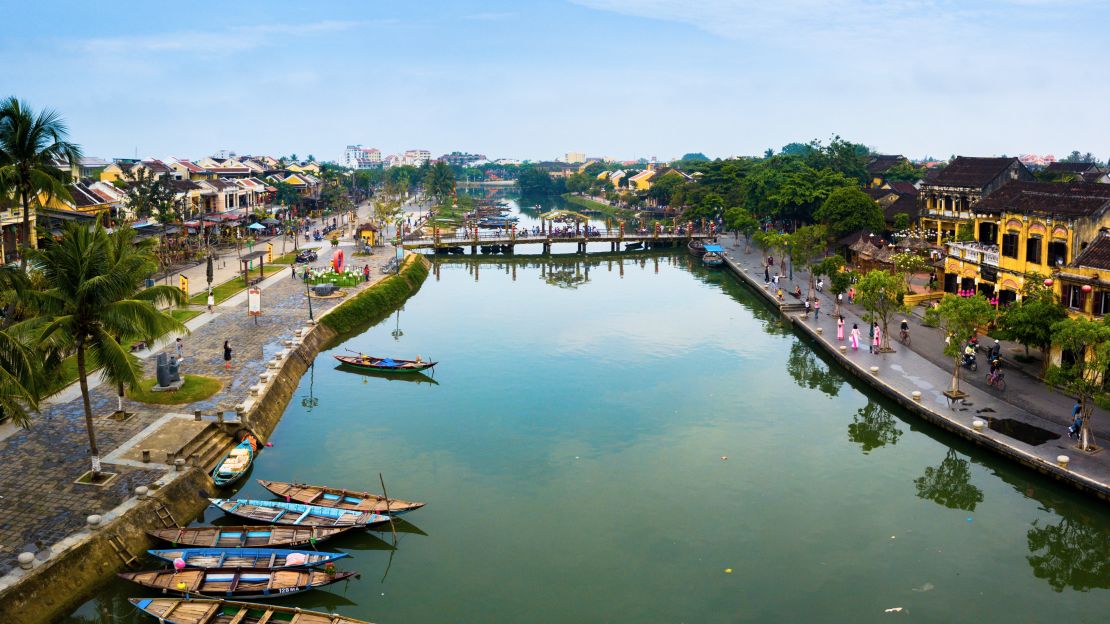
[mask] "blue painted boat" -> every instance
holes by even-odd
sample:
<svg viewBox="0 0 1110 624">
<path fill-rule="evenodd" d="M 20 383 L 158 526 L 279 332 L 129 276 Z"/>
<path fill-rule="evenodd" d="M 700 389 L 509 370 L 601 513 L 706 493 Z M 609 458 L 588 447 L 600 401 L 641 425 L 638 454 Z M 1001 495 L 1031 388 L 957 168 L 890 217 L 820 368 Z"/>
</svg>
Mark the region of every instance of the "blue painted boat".
<svg viewBox="0 0 1110 624">
<path fill-rule="evenodd" d="M 718 244 L 703 244 L 704 253 L 701 257 L 703 265 L 711 267 L 718 267 L 724 264 L 724 251 L 722 246 Z"/>
<path fill-rule="evenodd" d="M 370 624 L 364 621 L 329 613 L 307 611 L 300 608 L 286 607 L 264 604 L 222 600 L 187 598 L 129 598 L 129 602 L 138 609 L 165 624 L 223 624 L 234 622 L 241 624 L 280 623 L 287 624 L 295 620 L 298 624 Z"/>
<path fill-rule="evenodd" d="M 211 504 L 228 514 L 261 522 L 283 525 L 335 527 L 369 527 L 390 522 L 390 516 L 369 512 L 287 502 L 244 499 L 210 499 Z"/>
<path fill-rule="evenodd" d="M 224 487 L 234 483 L 245 475 L 253 461 L 257 446 L 257 442 L 253 435 L 247 434 L 242 441 L 225 456 L 217 465 L 212 474 L 213 480 L 217 486 Z"/>
<path fill-rule="evenodd" d="M 181 549 L 162 549 L 148 550 L 149 554 L 170 562 L 180 558 L 185 561 L 187 567 L 204 568 L 266 568 L 271 569 L 291 567 L 315 567 L 329 563 L 348 555 L 344 553 L 326 552 L 310 550 L 298 550 L 255 548 L 185 548 Z"/>
</svg>

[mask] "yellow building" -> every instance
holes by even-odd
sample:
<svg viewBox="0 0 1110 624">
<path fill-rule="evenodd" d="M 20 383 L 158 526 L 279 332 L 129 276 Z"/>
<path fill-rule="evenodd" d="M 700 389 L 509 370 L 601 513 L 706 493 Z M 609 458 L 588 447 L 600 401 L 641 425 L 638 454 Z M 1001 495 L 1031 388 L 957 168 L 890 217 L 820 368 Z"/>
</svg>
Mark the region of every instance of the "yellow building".
<svg viewBox="0 0 1110 624">
<path fill-rule="evenodd" d="M 632 176 L 628 180 L 628 186 L 630 189 L 644 191 L 649 190 L 652 185 L 652 179 L 656 172 L 652 169 L 646 169 Z"/>
<path fill-rule="evenodd" d="M 938 244 L 955 237 L 959 224 L 974 222 L 973 209 L 978 202 L 1012 180 L 1033 180 L 1032 175 L 1017 158 L 979 158 L 962 156 L 956 158 L 940 171 L 923 182 L 919 193 L 922 203 L 920 226 L 925 240 Z"/>
<path fill-rule="evenodd" d="M 944 290 L 951 292 L 972 290 L 992 297 L 997 295 L 1000 305 L 1017 300 L 1029 274 L 1052 275 L 1062 272 L 1091 243 L 1100 239 L 1102 230 L 1110 230 L 1110 185 L 1078 183 L 1011 182 L 978 203 L 971 211 L 968 221 L 974 228 L 975 240 L 964 242 L 948 241 L 946 247 Z"/>
<path fill-rule="evenodd" d="M 619 188 L 621 180 L 627 175 L 623 170 L 616 170 L 618 171 L 611 172 L 608 177 L 608 180 L 614 189 Z"/>
</svg>

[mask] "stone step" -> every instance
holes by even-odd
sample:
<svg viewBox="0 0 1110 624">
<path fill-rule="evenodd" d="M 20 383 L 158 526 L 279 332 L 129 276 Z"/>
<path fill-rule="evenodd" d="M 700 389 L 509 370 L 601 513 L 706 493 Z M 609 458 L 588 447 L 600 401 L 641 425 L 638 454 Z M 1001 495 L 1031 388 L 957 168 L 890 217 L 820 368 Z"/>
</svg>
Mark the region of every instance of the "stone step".
<svg viewBox="0 0 1110 624">
<path fill-rule="evenodd" d="M 206 472 L 210 472 L 221 459 L 236 445 L 236 441 L 228 434 L 221 432 L 219 435 L 215 435 L 208 440 L 208 443 L 197 451 L 198 459 L 197 466 Z"/>
<path fill-rule="evenodd" d="M 200 433 L 196 435 L 178 451 L 178 456 L 185 458 L 196 452 L 197 449 L 205 445 L 209 439 L 219 432 L 218 427 L 212 423 L 208 423 Z"/>
</svg>

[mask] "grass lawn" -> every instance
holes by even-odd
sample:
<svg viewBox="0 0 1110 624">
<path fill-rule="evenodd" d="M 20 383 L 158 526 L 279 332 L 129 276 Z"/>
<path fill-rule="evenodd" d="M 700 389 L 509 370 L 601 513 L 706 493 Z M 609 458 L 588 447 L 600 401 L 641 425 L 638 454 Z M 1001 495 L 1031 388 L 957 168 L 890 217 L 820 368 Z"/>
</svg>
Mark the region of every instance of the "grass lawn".
<svg viewBox="0 0 1110 624">
<path fill-rule="evenodd" d="M 213 292 L 215 304 L 219 304 L 241 291 L 245 290 L 245 288 L 241 274 L 225 282 L 214 287 Z M 207 290 L 202 290 L 188 299 L 190 304 L 199 305 L 206 305 L 207 299 Z M 268 277 L 282 271 L 288 270 L 288 266 L 267 264 L 264 268 L 264 275 Z M 257 277 L 258 273 L 257 269 L 251 270 L 251 279 Z"/>
<path fill-rule="evenodd" d="M 200 310 L 180 309 L 174 309 L 170 311 L 172 317 L 183 324 L 204 312 Z"/>
<path fill-rule="evenodd" d="M 299 252 L 290 252 L 280 256 L 275 257 L 273 261 L 266 264 L 275 264 L 287 265 L 294 264 L 296 256 Z"/>
<path fill-rule="evenodd" d="M 632 211 L 611 206 L 605 203 L 598 202 L 590 199 L 567 193 L 561 196 L 569 203 L 573 204 L 585 209 L 597 211 L 605 215 L 617 218 L 628 218 L 633 214 Z"/>
<path fill-rule="evenodd" d="M 132 400 L 150 404 L 167 405 L 178 405 L 191 403 L 209 398 L 219 391 L 222 386 L 222 382 L 214 378 L 197 375 L 183 374 L 184 384 L 178 391 L 154 392 L 150 389 L 156 384 L 156 379 L 152 377 L 143 378 L 137 389 L 128 391 L 127 396 Z"/>
</svg>

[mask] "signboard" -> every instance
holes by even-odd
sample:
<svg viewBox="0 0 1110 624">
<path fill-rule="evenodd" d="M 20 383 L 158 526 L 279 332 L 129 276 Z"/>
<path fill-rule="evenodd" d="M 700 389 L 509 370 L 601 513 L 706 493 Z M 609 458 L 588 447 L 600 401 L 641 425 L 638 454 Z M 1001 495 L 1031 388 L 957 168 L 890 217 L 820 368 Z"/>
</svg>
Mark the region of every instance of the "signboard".
<svg viewBox="0 0 1110 624">
<path fill-rule="evenodd" d="M 398 246 L 396 249 L 396 257 L 398 261 L 403 261 L 405 253 L 403 246 Z"/>
<path fill-rule="evenodd" d="M 184 294 L 187 299 L 189 296 L 189 281 L 187 277 L 183 275 L 179 275 L 179 288 Z"/>
<path fill-rule="evenodd" d="M 268 242 L 266 245 L 267 247 L 267 254 L 266 261 L 272 264 L 273 260 L 273 244 Z"/>
<path fill-rule="evenodd" d="M 250 316 L 257 317 L 262 315 L 261 306 L 261 289 L 257 288 L 248 288 L 248 315 Z"/>
</svg>

